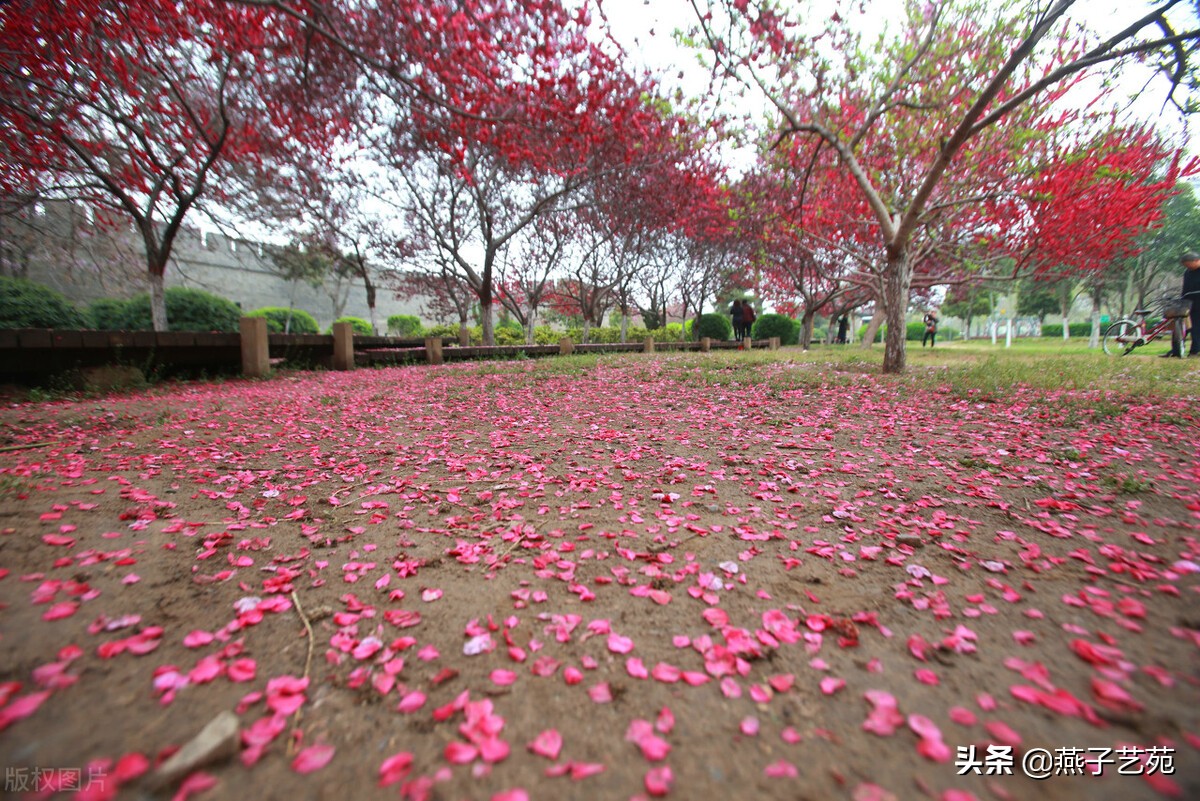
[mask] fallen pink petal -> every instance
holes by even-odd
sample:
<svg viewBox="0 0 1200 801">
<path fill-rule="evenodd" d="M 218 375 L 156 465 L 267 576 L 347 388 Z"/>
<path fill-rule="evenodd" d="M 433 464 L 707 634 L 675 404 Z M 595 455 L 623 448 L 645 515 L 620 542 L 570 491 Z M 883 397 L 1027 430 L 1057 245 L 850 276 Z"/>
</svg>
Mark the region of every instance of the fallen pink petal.
<svg viewBox="0 0 1200 801">
<path fill-rule="evenodd" d="M 97 112 L 197 103 L 170 125 L 263 118 L 254 139 L 229 138 L 239 163 L 214 165 L 196 209 L 224 196 L 265 211 L 294 187 L 312 191 L 290 245 L 266 245 L 182 223 L 164 275 L 170 296 L 204 267 L 252 258 L 254 271 L 210 286 L 233 294 L 251 280 L 285 287 L 281 310 L 316 314 L 318 334 L 268 332 L 263 376 L 239 377 L 235 366 L 261 317 L 227 331 L 0 330 L 5 359 L 66 360 L 89 342 L 122 342 L 122 376 L 155 364 L 134 343 L 162 335 L 157 360 L 185 351 L 235 360 L 219 379 L 141 373 L 150 386 L 82 390 L 64 382 L 0 390 L 0 744 L 13 771 L 38 769 L 44 787 L 9 795 L 121 798 L 148 789 L 156 770 L 212 724 L 221 757 L 153 792 L 205 797 L 556 798 L 845 798 L 876 801 L 1083 797 L 1189 798 L 1200 766 L 1195 598 L 1200 590 L 1200 475 L 1195 447 L 1196 360 L 1162 359 L 1169 335 L 1124 356 L 1103 352 L 1106 327 L 1159 291 L 1177 294 L 1183 269 L 1156 236 L 1189 229 L 1195 165 L 1091 106 L 1103 132 L 1057 129 L 1075 110 L 992 119 L 944 173 L 956 188 L 985 166 L 996 173 L 983 202 L 1010 210 L 1007 226 L 991 225 L 938 184 L 906 250 L 891 250 L 847 171 L 855 158 L 887 208 L 915 195 L 928 160 L 908 157 L 957 129 L 947 117 L 1023 40 L 1008 8 L 916 10 L 903 53 L 958 53 L 954 70 L 914 62 L 889 102 L 868 95 L 891 51 L 863 38 L 855 91 L 818 98 L 813 81 L 797 80 L 769 141 L 745 135 L 750 166 L 702 191 L 708 168 L 688 158 L 694 128 L 716 142 L 731 123 L 680 112 L 647 75 L 624 75 L 617 53 L 669 53 L 677 26 L 703 45 L 706 2 L 681 9 L 510 4 L 488 10 L 366 4 L 353 25 L 334 15 L 309 27 L 264 3 L 221 16 L 199 3 L 187 49 L 157 22 L 178 4 L 132 4 L 96 51 L 94 13 L 51 14 L 39 0 L 8 15 L 0 35 L 50 54 L 28 78 L 36 123 L 64 86 L 92 97 L 87 74 L 111 90 L 134 43 L 148 61 L 125 74 L 131 88 L 160 80 L 154 60 L 205 52 L 203 76 L 264 74 L 264 87 L 215 114 L 187 75 L 183 94 L 123 102 Z M 114 287 L 128 260 L 101 249 L 101 238 L 166 231 L 157 216 L 143 229 L 50 194 L 13 212 L 59 237 L 29 257 L 31 275 L 53 268 Z M 736 3 L 713 9 L 713 24 L 749 36 L 780 75 L 800 75 L 844 46 L 829 14 L 815 51 L 792 6 Z M 1024 777 L 987 774 L 989 748 L 1012 748 L 1014 775 L 1033 748 L 1128 749 L 1142 775 Z M 1074 5 L 1036 47 L 1038 71 L 1015 70 L 1000 95 L 1010 99 L 1075 48 L 1060 29 L 1097 42 L 1108 18 Z M 374 104 L 388 159 L 354 151 L 346 108 L 329 97 L 349 87 Z M 347 146 L 346 165 L 370 165 L 343 194 L 279 163 L 303 153 L 316 174 L 334 163 L 308 149 L 328 140 Z M 357 214 L 376 169 L 392 176 L 386 216 L 322 228 L 308 212 Z M 710 334 L 737 296 L 749 301 L 762 322 L 749 347 Z M 305 90 L 322 130 L 255 153 L 289 128 L 281 104 Z M 377 290 L 376 335 L 335 335 L 335 317 L 367 314 L 365 278 Z M 1170 206 L 1123 205 L 1107 192 L 1121 179 L 1170 194 Z M 1061 270 L 1079 294 L 1062 337 L 1056 282 L 1006 279 Z M 913 302 L 886 308 L 880 278 L 903 263 Z M 899 375 L 881 367 L 896 324 L 913 331 Z M 1188 60 L 1194 45 L 1181 3 L 1165 13 Z M 461 224 L 495 199 L 493 240 Z M 646 13 L 660 20 L 634 47 L 618 30 Z M 816 114 L 836 141 L 867 137 L 843 152 L 808 135 Z M 936 349 L 919 345 L 927 305 L 940 311 Z M 420 333 L 387 336 L 388 317 L 412 314 Z M 105 778 L 89 791 L 66 789 L 71 769 Z M 326 265 L 324 287 L 282 269 Z M 427 193 L 446 215 L 426 221 L 413 193 Z M 47 36 L 20 39 L 42 16 L 63 22 Z M 1116 283 L 1083 284 L 1111 263 L 1126 271 Z M 887 125 L 896 151 L 881 156 L 872 124 Z M 460 276 L 459 242 L 479 284 L 440 281 Z M 251 180 L 233 167 L 278 170 L 287 180 Z M 579 122 L 569 137 L 546 121 L 551 110 Z M 237 299 L 248 313 L 277 300 L 266 292 Z M 854 206 L 855 225 L 835 225 L 830 208 Z M 1031 161 L 999 169 L 1018 140 Z M 71 381 L 108 380 L 82 360 Z M 974 274 L 962 274 L 955 258 L 975 253 Z M 545 201 L 525 228 L 521 205 Z M 63 115 L 64 133 L 93 118 Z M 753 247 L 727 233 L 754 227 Z M 612 131 L 638 137 L 610 150 Z"/>
<path fill-rule="evenodd" d="M 336 750 L 331 744 L 316 744 L 305 748 L 298 753 L 292 762 L 292 767 L 295 772 L 302 774 L 307 774 L 324 768 L 332 759 Z"/>
</svg>

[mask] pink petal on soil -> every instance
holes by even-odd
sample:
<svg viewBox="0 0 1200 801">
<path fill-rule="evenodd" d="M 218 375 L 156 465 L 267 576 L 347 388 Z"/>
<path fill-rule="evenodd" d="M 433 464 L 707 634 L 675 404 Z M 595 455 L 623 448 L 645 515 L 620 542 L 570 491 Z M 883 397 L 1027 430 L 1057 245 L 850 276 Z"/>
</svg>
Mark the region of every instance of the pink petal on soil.
<svg viewBox="0 0 1200 801">
<path fill-rule="evenodd" d="M 977 723 L 977 719 L 974 713 L 964 707 L 956 706 L 949 710 L 949 717 L 954 722 L 964 726 L 972 726 Z"/>
<path fill-rule="evenodd" d="M 46 610 L 42 615 L 42 619 L 46 621 L 53 621 L 63 619 L 71 616 L 78 610 L 79 604 L 74 601 L 65 601 L 53 605 Z"/>
<path fill-rule="evenodd" d="M 613 701 L 609 685 L 606 683 L 601 683 L 592 687 L 588 690 L 588 694 L 592 701 L 596 703 L 605 703 Z"/>
<path fill-rule="evenodd" d="M 29 694 L 18 698 L 6 706 L 0 709 L 0 732 L 13 723 L 26 718 L 35 713 L 38 709 L 50 695 L 50 691 L 46 690 Z"/>
<path fill-rule="evenodd" d="M 492 682 L 499 686 L 508 686 L 513 684 L 517 679 L 517 674 L 513 671 L 501 669 L 491 671 L 490 678 Z"/>
<path fill-rule="evenodd" d="M 846 686 L 846 682 L 842 678 L 828 677 L 824 677 L 820 682 L 820 688 L 822 692 L 827 695 L 832 695 Z"/>
<path fill-rule="evenodd" d="M 490 801 L 529 801 L 529 795 L 523 788 L 515 788 L 493 795 Z"/>
<path fill-rule="evenodd" d="M 189 648 L 195 648 L 204 646 L 212 642 L 214 637 L 211 633 L 199 630 L 195 630 L 184 636 L 183 644 Z"/>
<path fill-rule="evenodd" d="M 644 780 L 644 784 L 647 791 L 651 796 L 659 797 L 667 794 L 670 790 L 673 783 L 673 773 L 670 767 L 665 765 L 653 768 L 647 772 Z"/>
<path fill-rule="evenodd" d="M 256 663 L 254 659 L 250 658 L 244 658 L 236 660 L 228 666 L 228 676 L 231 681 L 238 682 L 244 682 L 253 680 L 256 675 Z"/>
<path fill-rule="evenodd" d="M 529 743 L 528 748 L 531 752 L 545 757 L 551 760 L 557 760 L 562 748 L 562 738 L 560 733 L 554 729 L 549 729 L 540 733 L 533 742 Z"/>
<path fill-rule="evenodd" d="M 767 777 L 774 778 L 796 778 L 800 775 L 798 769 L 793 763 L 780 759 L 769 764 L 764 768 L 764 772 Z"/>
<path fill-rule="evenodd" d="M 994 720 L 985 724 L 985 728 L 995 741 L 1001 745 L 1016 746 L 1021 745 L 1022 739 L 1019 734 L 1006 724 L 1001 721 Z"/>
<path fill-rule="evenodd" d="M 417 691 L 411 691 L 402 697 L 396 709 L 403 713 L 412 713 L 422 708 L 426 702 L 426 696 L 423 692 Z"/>
<path fill-rule="evenodd" d="M 632 639 L 615 633 L 609 635 L 608 640 L 608 649 L 614 653 L 626 654 L 633 650 L 634 646 Z"/>
<path fill-rule="evenodd" d="M 185 801 L 192 796 L 206 791 L 216 786 L 218 782 L 217 778 L 210 774 L 198 771 L 187 776 L 183 781 L 171 801 Z"/>
<path fill-rule="evenodd" d="M 458 741 L 452 741 L 446 745 L 444 752 L 444 756 L 447 761 L 453 764 L 466 764 L 474 760 L 478 754 L 477 747 L 469 743 Z"/>
<path fill-rule="evenodd" d="M 324 768 L 332 759 L 336 750 L 334 746 L 329 744 L 315 744 L 300 751 L 292 762 L 292 769 L 301 774 L 308 774 Z"/>
<path fill-rule="evenodd" d="M 919 669 L 913 672 L 918 681 L 931 686 L 937 686 L 939 683 L 938 675 L 931 670 L 925 669 Z"/>
<path fill-rule="evenodd" d="M 587 763 L 571 762 L 570 767 L 571 779 L 577 781 L 603 772 L 607 767 L 601 763 Z"/>
<path fill-rule="evenodd" d="M 379 782 L 379 787 L 385 787 L 407 778 L 411 772 L 414 759 L 412 752 L 400 752 L 385 760 L 382 764 L 379 771 L 380 775 Z"/>
<path fill-rule="evenodd" d="M 482 740 L 479 744 L 479 753 L 484 762 L 489 763 L 496 763 L 502 761 L 508 757 L 510 752 L 510 747 L 507 741 L 496 737 L 490 737 Z"/>
</svg>

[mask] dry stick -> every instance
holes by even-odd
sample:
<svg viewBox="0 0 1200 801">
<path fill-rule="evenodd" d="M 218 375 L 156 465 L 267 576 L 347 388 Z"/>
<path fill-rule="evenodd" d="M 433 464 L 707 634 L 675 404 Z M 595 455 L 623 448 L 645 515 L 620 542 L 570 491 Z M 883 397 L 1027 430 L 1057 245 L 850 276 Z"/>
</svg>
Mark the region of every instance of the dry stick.
<svg viewBox="0 0 1200 801">
<path fill-rule="evenodd" d="M 58 444 L 61 444 L 60 441 L 47 441 L 43 442 L 15 445 L 0 447 L 0 452 L 9 452 L 46 447 Z"/>
<path fill-rule="evenodd" d="M 310 620 L 304 612 L 297 594 L 293 589 L 291 596 L 298 615 L 304 624 L 307 636 L 308 644 L 303 676 L 304 680 L 309 678 L 315 638 Z M 303 705 L 300 705 L 293 717 L 292 728 L 293 734 L 298 728 L 301 720 Z M 295 736 L 289 739 L 287 747 L 288 757 L 295 754 Z"/>
<path fill-rule="evenodd" d="M 497 558 L 497 561 L 511 554 L 518 546 L 524 542 L 527 535 L 525 533 L 521 533 L 504 552 L 500 553 Z M 541 523 L 534 527 L 533 534 L 540 533 L 541 528 L 551 521 L 548 516 L 547 519 L 542 521 Z"/>
<path fill-rule="evenodd" d="M 710 532 L 702 534 L 695 532 L 677 542 L 673 545 L 667 542 L 646 547 L 648 553 L 658 554 L 675 547 L 678 547 L 695 539 L 707 536 Z"/>
</svg>

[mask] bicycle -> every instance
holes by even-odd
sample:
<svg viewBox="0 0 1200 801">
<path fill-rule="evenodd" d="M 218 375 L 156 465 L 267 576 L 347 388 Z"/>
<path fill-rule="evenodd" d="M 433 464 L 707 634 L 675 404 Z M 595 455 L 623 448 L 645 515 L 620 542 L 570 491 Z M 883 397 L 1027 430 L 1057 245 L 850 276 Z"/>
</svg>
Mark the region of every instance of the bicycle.
<svg viewBox="0 0 1200 801">
<path fill-rule="evenodd" d="M 1190 305 L 1185 301 L 1171 299 L 1163 302 L 1163 319 L 1148 330 L 1146 328 L 1146 317 L 1153 311 L 1149 309 L 1138 309 L 1131 312 L 1132 317 L 1118 320 L 1109 325 L 1103 336 L 1102 345 L 1105 353 L 1111 355 L 1128 355 L 1136 349 L 1157 339 L 1177 326 L 1181 329 L 1179 342 L 1185 341 L 1188 333 L 1186 322 Z"/>
</svg>

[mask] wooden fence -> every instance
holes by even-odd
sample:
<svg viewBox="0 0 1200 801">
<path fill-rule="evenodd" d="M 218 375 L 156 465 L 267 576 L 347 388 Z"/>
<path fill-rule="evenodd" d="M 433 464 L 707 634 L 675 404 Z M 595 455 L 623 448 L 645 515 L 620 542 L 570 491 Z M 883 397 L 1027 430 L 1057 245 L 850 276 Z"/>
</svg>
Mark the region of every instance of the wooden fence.
<svg viewBox="0 0 1200 801">
<path fill-rule="evenodd" d="M 745 348 L 779 348 L 779 339 L 734 341 L 666 342 L 648 338 L 640 342 L 613 344 L 579 344 L 565 338 L 555 345 L 460 346 L 451 338 L 412 339 L 355 335 L 349 323 L 336 323 L 330 335 L 269 334 L 263 318 L 242 318 L 239 333 L 87 331 L 48 329 L 0 330 L 0 374 L 7 378 L 35 377 L 100 367 L 123 366 L 142 370 L 163 369 L 237 373 L 257 378 L 269 372 L 273 364 L 287 363 L 341 370 L 384 364 L 417 363 L 439 364 L 449 361 L 476 359 L 504 359 L 598 352 L 655 352 L 681 350 L 703 351 Z"/>
</svg>

